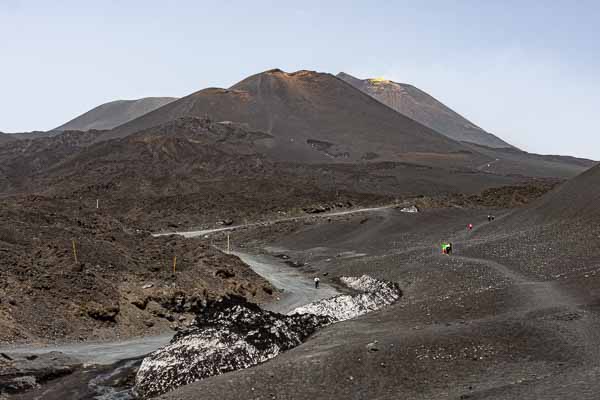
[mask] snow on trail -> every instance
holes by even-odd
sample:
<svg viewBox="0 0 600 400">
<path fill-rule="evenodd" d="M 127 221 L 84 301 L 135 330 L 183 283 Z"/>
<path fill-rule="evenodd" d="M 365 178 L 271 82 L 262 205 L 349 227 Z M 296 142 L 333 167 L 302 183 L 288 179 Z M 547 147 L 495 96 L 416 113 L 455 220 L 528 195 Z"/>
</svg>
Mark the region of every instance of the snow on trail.
<svg viewBox="0 0 600 400">
<path fill-rule="evenodd" d="M 341 282 L 350 288 L 362 292 L 354 295 L 340 295 L 301 306 L 289 313 L 290 315 L 297 314 L 311 314 L 330 317 L 336 321 L 342 321 L 358 317 L 367 313 L 378 310 L 399 300 L 402 294 L 402 291 L 397 283 L 378 280 L 366 275 L 359 277 L 340 277 Z"/>
</svg>

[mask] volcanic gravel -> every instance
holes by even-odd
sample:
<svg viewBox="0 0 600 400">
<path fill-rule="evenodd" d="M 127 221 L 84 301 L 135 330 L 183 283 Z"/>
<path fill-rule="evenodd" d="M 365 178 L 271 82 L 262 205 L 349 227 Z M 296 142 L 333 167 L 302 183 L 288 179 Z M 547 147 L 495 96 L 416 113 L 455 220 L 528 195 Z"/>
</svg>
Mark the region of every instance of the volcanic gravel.
<svg viewBox="0 0 600 400">
<path fill-rule="evenodd" d="M 289 227 L 284 237 L 255 244 L 307 263 L 301 270 L 322 276 L 322 282 L 335 282 L 340 276 L 364 274 L 400 283 L 404 295 L 398 303 L 375 313 L 327 327 L 299 346 L 264 364 L 245 370 L 207 379 L 179 389 L 161 398 L 168 399 L 195 399 L 198 395 L 231 399 L 322 399 L 337 398 L 360 399 L 489 399 L 596 399 L 598 392 L 600 325 L 596 265 L 597 247 L 570 247 L 581 237 L 592 239 L 596 232 L 594 226 L 584 231 L 578 223 L 561 222 L 557 225 L 504 226 L 505 214 L 498 209 L 496 221 L 488 223 L 486 210 L 430 210 L 414 215 L 391 209 L 368 216 L 368 221 L 361 223 L 365 215 L 322 223 Z M 532 247 L 549 243 L 552 248 L 562 240 L 566 244 L 555 251 L 533 252 Z M 453 241 L 454 255 L 443 255 L 439 249 L 441 241 Z M 473 232 L 466 229 L 468 222 L 475 225 Z"/>
</svg>

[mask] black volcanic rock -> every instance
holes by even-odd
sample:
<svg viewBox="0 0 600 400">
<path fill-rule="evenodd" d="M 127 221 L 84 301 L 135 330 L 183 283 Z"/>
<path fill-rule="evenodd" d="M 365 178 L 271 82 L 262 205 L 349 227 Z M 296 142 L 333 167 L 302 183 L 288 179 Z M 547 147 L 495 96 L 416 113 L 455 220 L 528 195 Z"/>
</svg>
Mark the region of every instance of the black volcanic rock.
<svg viewBox="0 0 600 400">
<path fill-rule="evenodd" d="M 238 297 L 231 297 L 218 301 L 210 302 L 201 314 L 196 317 L 193 327 L 177 334 L 167 346 L 149 356 L 143 361 L 136 378 L 135 392 L 141 397 L 152 397 L 166 392 L 183 385 L 211 376 L 249 367 L 265 361 L 284 351 L 297 346 L 320 327 L 332 322 L 331 318 L 309 314 L 297 314 L 288 316 L 267 311 Z"/>
<path fill-rule="evenodd" d="M 212 376 L 252 366 L 273 358 L 282 352 L 300 344 L 319 328 L 328 324 L 354 318 L 381 309 L 398 301 L 403 295 L 398 283 L 378 280 L 364 274 L 360 277 L 341 277 L 340 281 L 349 288 L 359 293 L 352 295 L 340 295 L 318 301 L 297 308 L 286 315 L 266 311 L 242 298 L 232 296 L 219 301 L 209 302 L 203 312 L 195 318 L 194 327 L 175 336 L 169 345 L 155 352 L 143 361 L 136 378 L 135 392 L 145 398 L 161 394 L 180 386 Z"/>
</svg>

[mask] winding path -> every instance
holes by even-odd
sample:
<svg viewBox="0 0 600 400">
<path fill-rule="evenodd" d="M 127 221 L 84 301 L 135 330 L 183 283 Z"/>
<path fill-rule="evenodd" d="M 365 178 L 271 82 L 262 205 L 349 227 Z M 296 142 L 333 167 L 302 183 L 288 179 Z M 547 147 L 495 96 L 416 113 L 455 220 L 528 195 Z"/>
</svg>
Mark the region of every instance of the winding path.
<svg viewBox="0 0 600 400">
<path fill-rule="evenodd" d="M 158 336 L 154 336 L 107 342 L 92 342 L 55 345 L 24 345 L 0 347 L 0 352 L 8 354 L 26 353 L 31 354 L 40 354 L 54 351 L 58 351 L 77 358 L 85 363 L 107 365 L 123 360 L 141 357 L 152 352 L 168 343 L 174 334 L 165 334 Z M 257 273 L 262 276 L 283 292 L 278 301 L 264 307 L 277 312 L 286 313 L 301 305 L 339 294 L 337 290 L 323 283 L 318 290 L 315 289 L 312 279 L 298 271 L 271 257 L 254 255 L 237 252 L 235 254 L 245 262 Z M 275 223 L 313 218 L 322 218 L 374 211 L 390 208 L 394 206 L 383 206 L 350 210 L 274 220 L 266 223 Z M 250 224 L 188 232 L 177 232 L 152 235 L 159 236 L 177 234 L 188 238 L 223 231 L 228 231 L 248 227 L 264 225 L 265 223 L 252 223 Z"/>
<path fill-rule="evenodd" d="M 92 364 L 109 365 L 122 360 L 138 358 L 150 353 L 169 343 L 174 334 L 163 334 L 165 335 L 135 338 L 110 342 L 82 343 L 42 346 L 31 345 L 9 346 L 0 348 L 0 352 L 8 354 L 17 354 L 21 353 L 34 354 L 39 354 L 56 351 L 72 356 L 86 363 Z M 312 279 L 298 271 L 271 257 L 245 254 L 236 251 L 235 254 L 245 262 L 257 273 L 262 276 L 283 292 L 278 301 L 265 305 L 266 309 L 282 313 L 286 313 L 302 305 L 339 294 L 337 290 L 326 284 L 321 284 L 319 289 L 315 289 Z"/>
<path fill-rule="evenodd" d="M 515 271 L 504 265 L 497 262 L 485 259 L 453 255 L 454 259 L 483 265 L 497 272 L 512 281 L 515 286 L 525 291 L 533 303 L 529 306 L 531 310 L 538 309 L 561 307 L 577 307 L 577 301 L 560 290 L 553 281 L 541 281 L 533 280 Z"/>
<path fill-rule="evenodd" d="M 0 352 L 8 354 L 41 354 L 55 351 L 63 353 L 76 358 L 85 363 L 93 364 L 108 365 L 115 363 L 122 360 L 137 358 L 152 352 L 168 343 L 174 334 L 165 334 L 165 335 L 134 338 L 125 340 L 106 342 L 93 342 L 53 345 L 46 346 L 28 345 L 13 346 L 0 348 Z"/>
<path fill-rule="evenodd" d="M 362 213 L 383 210 L 396 207 L 394 205 L 390 205 L 386 206 L 355 209 L 328 213 L 304 215 L 302 216 L 276 219 L 269 221 L 250 223 L 218 228 L 214 228 L 202 230 L 190 231 L 178 231 L 153 234 L 154 237 L 174 235 L 180 235 L 189 238 L 220 232 L 229 231 L 233 231 L 239 229 L 253 227 L 264 226 L 284 222 L 307 220 L 311 218 L 324 218 Z"/>
<path fill-rule="evenodd" d="M 524 290 L 532 302 L 531 307 L 538 309 L 558 307 L 567 307 L 576 308 L 578 304 L 576 300 L 557 287 L 556 283 L 552 281 L 539 281 L 526 276 L 516 271 L 501 263 L 487 259 L 464 256 L 453 254 L 452 257 L 457 260 L 480 264 L 490 269 L 507 278 L 517 287 Z M 506 213 L 496 218 L 494 222 L 484 222 L 479 224 L 470 231 L 463 231 L 455 235 L 454 240 L 458 243 L 466 243 L 473 234 L 478 230 L 482 228 L 506 217 L 510 213 Z"/>
<path fill-rule="evenodd" d="M 266 278 L 278 289 L 283 289 L 283 292 L 278 301 L 270 303 L 264 305 L 263 308 L 273 311 L 283 313 L 288 313 L 298 307 L 309 303 L 340 294 L 336 289 L 329 285 L 321 283 L 319 289 L 315 289 L 313 281 L 306 275 L 283 263 L 268 256 L 252 255 L 236 252 L 232 252 L 253 269 L 258 274 Z"/>
</svg>

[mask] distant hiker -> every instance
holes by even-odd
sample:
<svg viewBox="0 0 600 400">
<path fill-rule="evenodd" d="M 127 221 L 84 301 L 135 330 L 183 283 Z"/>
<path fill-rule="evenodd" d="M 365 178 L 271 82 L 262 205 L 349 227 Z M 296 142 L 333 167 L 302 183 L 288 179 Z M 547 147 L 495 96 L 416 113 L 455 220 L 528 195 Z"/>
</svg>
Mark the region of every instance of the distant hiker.
<svg viewBox="0 0 600 400">
<path fill-rule="evenodd" d="M 472 230 L 473 228 L 473 224 L 469 223 L 467 227 L 468 227 L 468 230 Z"/>
<path fill-rule="evenodd" d="M 318 289 L 319 288 L 319 284 L 320 280 L 319 277 L 315 277 L 314 279 L 315 289 Z"/>
<path fill-rule="evenodd" d="M 490 215 L 487 216 L 488 222 L 491 222 L 492 218 L 492 216 Z"/>
<path fill-rule="evenodd" d="M 442 254 L 446 254 L 448 255 L 451 253 L 452 249 L 452 244 L 450 243 L 442 243 Z"/>
</svg>

